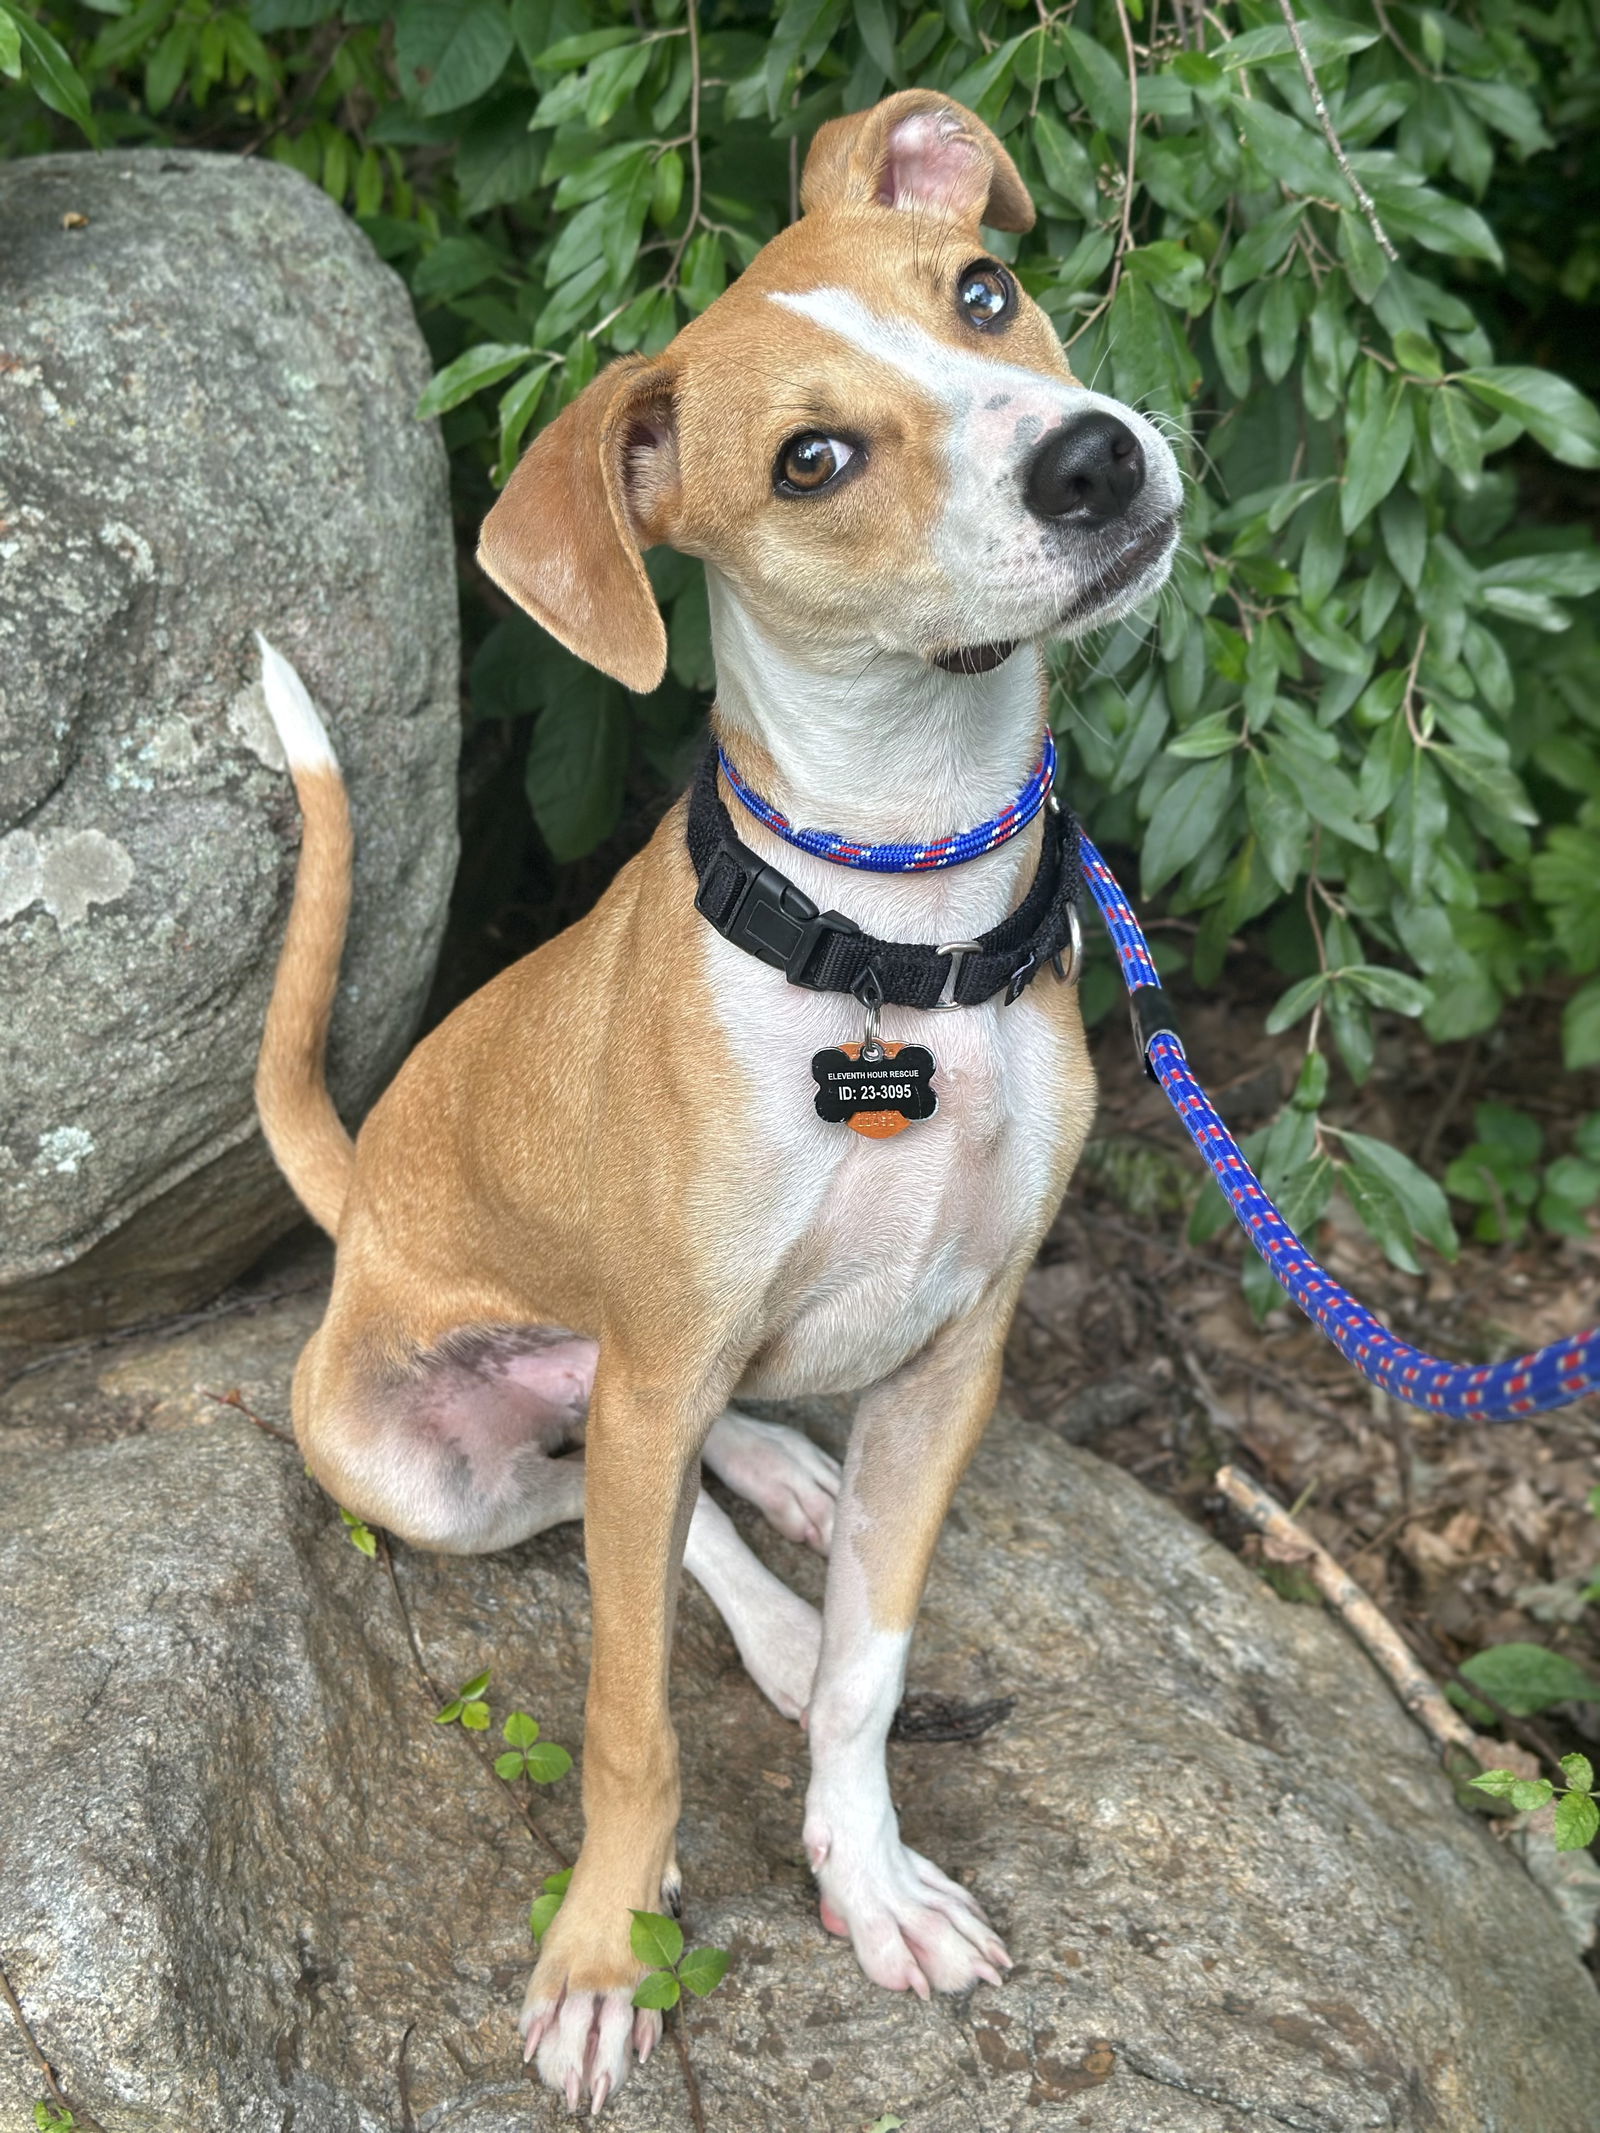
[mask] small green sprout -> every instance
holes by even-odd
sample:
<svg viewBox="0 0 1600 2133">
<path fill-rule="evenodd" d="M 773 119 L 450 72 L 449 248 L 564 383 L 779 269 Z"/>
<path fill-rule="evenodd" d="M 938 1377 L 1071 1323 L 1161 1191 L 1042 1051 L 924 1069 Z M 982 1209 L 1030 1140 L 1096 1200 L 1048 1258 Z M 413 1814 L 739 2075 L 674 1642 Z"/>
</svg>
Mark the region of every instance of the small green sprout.
<svg viewBox="0 0 1600 2133">
<path fill-rule="evenodd" d="M 59 2108 L 44 2100 L 35 2101 L 33 2109 L 34 2125 L 38 2133 L 72 2133 L 76 2125 L 75 2117 L 70 2109 Z"/>
<path fill-rule="evenodd" d="M 634 1956 L 651 1967 L 633 1994 L 633 2005 L 639 2009 L 666 2010 L 678 2004 L 684 1985 L 699 1998 L 707 1997 L 721 1983 L 731 1961 L 727 1950 L 704 1947 L 685 1952 L 683 1931 L 669 1916 L 634 1910 L 630 1940 Z"/>
<path fill-rule="evenodd" d="M 1507 1800 L 1514 1811 L 1533 1812 L 1555 1800 L 1555 1848 L 1561 1852 L 1585 1849 L 1600 1831 L 1600 1807 L 1594 1796 L 1594 1773 L 1590 1761 L 1580 1753 L 1573 1753 L 1560 1760 L 1569 1783 L 1561 1788 L 1546 1779 L 1525 1779 L 1506 1769 L 1487 1771 L 1471 1781 L 1474 1787 L 1492 1797 Z"/>
<path fill-rule="evenodd" d="M 506 1720 L 502 1731 L 510 1748 L 495 1758 L 494 1767 L 496 1775 L 509 1782 L 525 1777 L 535 1784 L 551 1784 L 565 1776 L 572 1768 L 572 1757 L 564 1747 L 554 1742 L 541 1740 L 539 1725 L 526 1712 L 513 1711 Z"/>
<path fill-rule="evenodd" d="M 572 1877 L 572 1869 L 568 1868 L 544 1878 L 541 1895 L 534 1899 L 530 1911 L 530 1931 L 534 1940 L 540 1941 L 559 1910 Z"/>
<path fill-rule="evenodd" d="M 444 1725 L 459 1721 L 464 1728 L 473 1731 L 486 1731 L 490 1722 L 490 1708 L 483 1696 L 491 1677 L 491 1670 L 485 1670 L 459 1689 L 456 1695 L 436 1715 L 434 1723 Z"/>
<path fill-rule="evenodd" d="M 904 2126 L 903 2118 L 886 2112 L 865 2129 L 865 2133 L 895 2133 Z"/>
<path fill-rule="evenodd" d="M 367 1558 L 375 1558 L 377 1550 L 376 1536 L 368 1525 L 356 1515 L 341 1506 L 340 1517 L 347 1530 L 350 1543 Z"/>
</svg>

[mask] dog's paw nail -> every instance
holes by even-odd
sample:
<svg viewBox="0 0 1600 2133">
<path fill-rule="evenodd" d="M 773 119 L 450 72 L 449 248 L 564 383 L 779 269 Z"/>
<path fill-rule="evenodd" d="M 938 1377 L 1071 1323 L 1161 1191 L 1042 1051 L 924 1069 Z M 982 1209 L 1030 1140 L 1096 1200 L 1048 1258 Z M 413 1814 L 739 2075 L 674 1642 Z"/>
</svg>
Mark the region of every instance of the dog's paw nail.
<svg viewBox="0 0 1600 2133">
<path fill-rule="evenodd" d="M 931 1988 L 927 1979 L 920 1969 L 913 1968 L 908 1981 L 911 1989 L 920 1999 L 926 2002 L 931 1999 Z"/>
<path fill-rule="evenodd" d="M 565 2085 L 565 2093 L 569 2115 L 576 2115 L 579 2105 L 581 2078 L 579 2071 L 574 2069 L 567 2073 Z"/>
<path fill-rule="evenodd" d="M 611 2092 L 612 2086 L 611 2076 L 607 2073 L 603 2073 L 598 2077 L 593 2090 L 590 2117 L 595 2119 L 600 2115 Z"/>
<path fill-rule="evenodd" d="M 988 1963 L 981 1963 L 974 1966 L 978 1977 L 984 1981 L 999 1987 L 1003 1982 L 1000 1973 Z"/>
<path fill-rule="evenodd" d="M 641 2009 L 634 2024 L 633 2041 L 638 2062 L 641 2066 L 647 2062 L 660 2038 L 661 2028 L 659 2021 L 651 2011 Z"/>
</svg>

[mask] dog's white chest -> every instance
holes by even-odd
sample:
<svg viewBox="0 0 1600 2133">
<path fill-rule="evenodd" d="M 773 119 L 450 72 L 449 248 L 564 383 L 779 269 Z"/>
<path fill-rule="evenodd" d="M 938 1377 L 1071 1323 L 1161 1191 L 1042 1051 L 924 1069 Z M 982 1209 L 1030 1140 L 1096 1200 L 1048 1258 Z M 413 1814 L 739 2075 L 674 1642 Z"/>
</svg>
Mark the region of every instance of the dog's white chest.
<svg viewBox="0 0 1600 2133">
<path fill-rule="evenodd" d="M 812 1054 L 861 1037 L 861 1011 L 852 1000 L 761 987 L 766 1015 L 734 1017 L 728 1034 L 749 1075 L 756 1109 L 753 1125 L 770 1167 L 761 1206 L 749 1211 L 743 1246 L 766 1270 L 765 1334 L 741 1389 L 750 1396 L 789 1397 L 857 1389 L 886 1375 L 923 1347 L 936 1331 L 971 1310 L 1040 1220 L 1050 1183 L 1064 1046 L 1048 1018 L 1026 1001 L 935 1016 L 885 1009 L 883 1038 L 926 1044 L 934 1055 L 938 1112 L 889 1139 L 875 1141 L 815 1115 Z M 749 997 L 743 971 L 724 966 L 721 974 Z"/>
</svg>

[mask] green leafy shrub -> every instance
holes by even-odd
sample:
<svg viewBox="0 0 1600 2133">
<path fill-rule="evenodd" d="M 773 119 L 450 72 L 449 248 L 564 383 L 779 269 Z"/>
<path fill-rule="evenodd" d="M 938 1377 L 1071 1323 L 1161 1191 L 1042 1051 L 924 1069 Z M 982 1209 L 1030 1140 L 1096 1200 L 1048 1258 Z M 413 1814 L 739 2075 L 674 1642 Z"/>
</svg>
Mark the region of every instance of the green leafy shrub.
<svg viewBox="0 0 1600 2133">
<path fill-rule="evenodd" d="M 346 205 L 410 285 L 439 367 L 422 407 L 443 417 L 464 525 L 474 521 L 528 439 L 616 353 L 661 348 L 793 213 L 802 145 L 820 121 L 908 83 L 944 87 L 1003 134 L 1040 206 L 1030 237 L 994 240 L 1062 331 L 1077 371 L 1193 441 L 1186 544 L 1159 612 L 1055 656 L 1065 785 L 1098 839 L 1138 853 L 1140 890 L 1192 920 L 1192 975 L 1214 985 L 1240 928 L 1257 928 L 1289 981 L 1269 1026 L 1305 1028 L 1306 1066 L 1294 1101 L 1254 1148 L 1298 1228 L 1313 1226 L 1339 1191 L 1396 1264 L 1415 1267 L 1417 1242 L 1455 1249 L 1444 1195 L 1392 1149 L 1323 1120 L 1330 1056 L 1360 1085 L 1374 1064 L 1374 1015 L 1416 1016 L 1436 1041 L 1483 1031 L 1530 984 L 1567 980 L 1566 1062 L 1600 1062 L 1600 705 L 1593 683 L 1600 552 L 1573 524 L 1519 517 L 1513 465 L 1600 466 L 1600 415 L 1576 387 L 1494 345 L 1508 282 L 1494 204 L 1508 200 L 1519 282 L 1571 307 L 1593 297 L 1594 231 L 1570 241 L 1547 188 L 1544 250 L 1523 175 L 1593 136 L 1596 18 L 1579 0 L 1300 5 L 1298 40 L 1278 0 L 1208 7 L 1100 0 L 1030 7 L 1017 0 L 788 0 L 775 11 L 736 0 L 407 0 L 262 0 L 218 9 L 197 0 L 0 1 L 0 148 L 23 153 L 92 127 L 100 141 L 245 146 L 292 163 Z M 557 858 L 580 857 L 615 828 L 628 775 L 681 775 L 713 675 L 700 569 L 662 554 L 650 566 L 670 624 L 670 678 L 647 700 L 577 667 L 526 621 L 474 608 L 473 715 L 528 722 L 527 784 L 536 821 Z M 1089 1004 L 1111 997 L 1105 965 L 1090 972 Z"/>
<path fill-rule="evenodd" d="M 1449 1166 L 1444 1183 L 1449 1194 L 1478 1208 L 1472 1234 L 1486 1242 L 1516 1241 L 1525 1234 L 1531 1217 L 1551 1233 L 1587 1236 L 1587 1214 L 1600 1200 L 1600 1114 L 1590 1115 L 1576 1132 L 1575 1152 L 1540 1167 L 1545 1135 L 1533 1118 L 1510 1106 L 1488 1102 L 1475 1108 L 1475 1141 Z"/>
</svg>

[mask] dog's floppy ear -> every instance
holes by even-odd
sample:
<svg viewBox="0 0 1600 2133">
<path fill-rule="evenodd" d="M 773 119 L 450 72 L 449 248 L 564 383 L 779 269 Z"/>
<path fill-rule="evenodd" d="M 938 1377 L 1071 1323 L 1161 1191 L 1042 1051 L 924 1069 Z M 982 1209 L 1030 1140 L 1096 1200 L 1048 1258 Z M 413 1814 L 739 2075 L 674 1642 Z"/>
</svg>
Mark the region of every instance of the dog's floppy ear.
<svg viewBox="0 0 1600 2133">
<path fill-rule="evenodd" d="M 653 691 L 666 671 L 667 637 L 640 551 L 666 534 L 677 478 L 671 375 L 667 365 L 626 358 L 608 367 L 532 442 L 483 525 L 477 557 L 487 574 L 572 652 L 637 692 Z"/>
<path fill-rule="evenodd" d="M 1013 162 L 993 132 L 968 109 L 934 91 L 908 89 L 865 111 L 830 121 L 815 135 L 804 169 L 800 198 L 808 214 L 842 206 L 911 207 L 950 221 L 1021 232 L 1033 227 L 1034 206 Z"/>
</svg>

